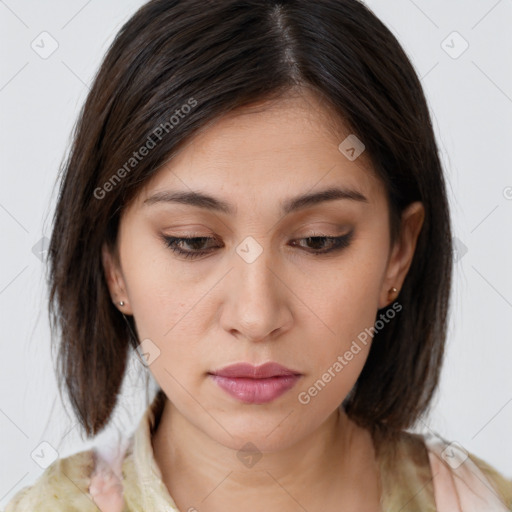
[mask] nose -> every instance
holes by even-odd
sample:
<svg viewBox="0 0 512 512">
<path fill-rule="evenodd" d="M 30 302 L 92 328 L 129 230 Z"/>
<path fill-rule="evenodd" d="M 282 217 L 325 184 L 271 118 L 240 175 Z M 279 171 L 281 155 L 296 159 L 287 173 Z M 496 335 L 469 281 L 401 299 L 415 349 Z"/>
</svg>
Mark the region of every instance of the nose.
<svg viewBox="0 0 512 512">
<path fill-rule="evenodd" d="M 252 342 L 259 342 L 271 340 L 282 334 L 291 327 L 293 321 L 292 306 L 291 302 L 293 294 L 287 285 L 284 273 L 278 265 L 272 263 L 268 255 L 270 251 L 264 250 L 252 262 L 235 252 L 233 256 L 233 268 L 229 275 L 229 284 L 226 289 L 226 297 L 221 317 L 222 327 L 234 336 L 241 339 L 245 338 Z"/>
</svg>

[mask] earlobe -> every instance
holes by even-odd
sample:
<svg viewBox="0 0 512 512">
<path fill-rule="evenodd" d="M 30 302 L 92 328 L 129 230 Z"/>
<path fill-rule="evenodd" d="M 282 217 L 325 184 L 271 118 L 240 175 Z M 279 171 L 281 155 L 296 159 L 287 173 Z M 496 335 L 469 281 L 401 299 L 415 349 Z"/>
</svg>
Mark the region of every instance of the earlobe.
<svg viewBox="0 0 512 512">
<path fill-rule="evenodd" d="M 132 314 L 128 302 L 126 288 L 119 264 L 118 258 L 115 256 L 105 242 L 102 247 L 102 261 L 106 282 L 109 289 L 112 301 L 121 312 L 128 314 Z"/>
<path fill-rule="evenodd" d="M 397 239 L 392 249 L 381 291 L 379 306 L 381 308 L 388 306 L 390 302 L 389 290 L 393 288 L 400 290 L 406 277 L 408 271 L 412 263 L 416 247 L 417 241 L 423 225 L 425 214 L 424 207 L 421 202 L 413 202 L 403 211 L 401 221 L 401 229 Z"/>
</svg>

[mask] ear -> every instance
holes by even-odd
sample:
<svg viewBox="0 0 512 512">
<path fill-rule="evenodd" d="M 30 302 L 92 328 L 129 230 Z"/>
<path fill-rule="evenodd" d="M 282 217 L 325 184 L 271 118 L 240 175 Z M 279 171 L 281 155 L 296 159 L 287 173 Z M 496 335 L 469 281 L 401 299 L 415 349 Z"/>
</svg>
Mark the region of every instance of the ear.
<svg viewBox="0 0 512 512">
<path fill-rule="evenodd" d="M 423 205 L 420 201 L 412 203 L 403 211 L 401 221 L 401 230 L 397 240 L 392 248 L 381 290 L 379 301 L 379 309 L 388 306 L 394 297 L 390 298 L 389 291 L 393 287 L 400 291 L 413 259 L 417 241 L 420 232 L 423 225 L 425 213 Z"/>
<path fill-rule="evenodd" d="M 120 266 L 118 254 L 114 252 L 114 254 L 105 242 L 102 246 L 102 261 L 105 277 L 114 305 L 124 314 L 133 314 L 129 300 L 125 282 Z M 124 302 L 123 307 L 119 303 L 120 301 Z"/>
</svg>

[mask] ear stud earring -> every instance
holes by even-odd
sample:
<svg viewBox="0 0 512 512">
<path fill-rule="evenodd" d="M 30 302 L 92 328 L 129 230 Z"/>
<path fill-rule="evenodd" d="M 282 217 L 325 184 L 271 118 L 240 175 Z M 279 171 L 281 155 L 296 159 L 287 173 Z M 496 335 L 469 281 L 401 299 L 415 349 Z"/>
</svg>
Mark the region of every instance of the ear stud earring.
<svg viewBox="0 0 512 512">
<path fill-rule="evenodd" d="M 124 306 L 125 305 L 124 301 L 120 301 L 119 304 L 120 306 Z"/>
<path fill-rule="evenodd" d="M 388 292 L 388 296 L 392 295 L 391 296 L 391 300 L 393 299 L 398 292 L 397 288 L 393 287 L 391 288 L 390 288 Z"/>
</svg>

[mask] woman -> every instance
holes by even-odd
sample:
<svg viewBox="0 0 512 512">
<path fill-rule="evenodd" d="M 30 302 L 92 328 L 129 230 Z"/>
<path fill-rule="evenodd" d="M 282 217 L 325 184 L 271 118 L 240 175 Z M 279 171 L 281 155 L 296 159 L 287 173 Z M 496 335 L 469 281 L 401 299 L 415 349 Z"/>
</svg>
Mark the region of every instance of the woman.
<svg viewBox="0 0 512 512">
<path fill-rule="evenodd" d="M 224 0 L 216 2 L 153 0 L 142 7 L 123 27 L 108 52 L 81 113 L 59 194 L 49 255 L 50 310 L 53 330 L 59 330 L 59 375 L 85 433 L 92 438 L 109 423 L 132 348 L 160 387 L 129 443 L 114 460 L 106 460 L 94 449 L 55 461 L 33 486 L 20 490 L 6 510 L 194 511 L 243 510 L 505 511 L 512 506 L 512 483 L 482 460 L 453 443 L 408 432 L 426 415 L 439 380 L 446 336 L 452 264 L 450 219 L 443 175 L 425 97 L 415 71 L 396 39 L 367 7 L 355 0 Z"/>
</svg>

